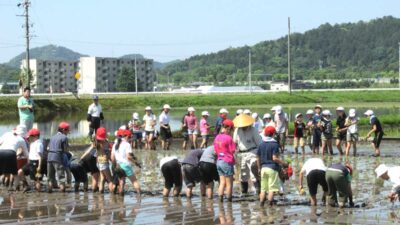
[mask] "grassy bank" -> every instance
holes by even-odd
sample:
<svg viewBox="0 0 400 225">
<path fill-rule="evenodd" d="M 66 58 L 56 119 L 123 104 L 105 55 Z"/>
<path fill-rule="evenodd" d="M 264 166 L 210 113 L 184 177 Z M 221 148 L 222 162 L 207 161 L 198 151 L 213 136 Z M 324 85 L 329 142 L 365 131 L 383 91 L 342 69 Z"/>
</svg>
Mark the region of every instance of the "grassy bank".
<svg viewBox="0 0 400 225">
<path fill-rule="evenodd" d="M 104 109 L 118 109 L 142 107 L 148 105 L 159 108 L 163 104 L 167 103 L 175 107 L 185 107 L 189 106 L 206 107 L 236 106 L 267 105 L 280 104 L 284 105 L 289 104 L 319 103 L 323 104 L 330 103 L 344 104 L 349 103 L 359 104 L 377 102 L 375 103 L 389 102 L 396 103 L 400 102 L 400 91 L 348 91 L 344 90 L 343 92 L 296 92 L 291 95 L 287 93 L 282 93 L 224 94 L 211 94 L 207 95 L 201 94 L 181 94 L 177 95 L 169 94 L 157 94 L 141 95 L 137 96 L 133 95 L 116 95 L 102 96 L 100 101 Z M 65 97 L 43 98 L 35 97 L 36 106 L 36 110 L 47 111 L 86 110 L 91 101 L 90 96 L 84 96 L 79 99 L 71 97 Z M 16 107 L 17 97 L 0 97 L 0 113 L 14 113 L 17 109 Z"/>
</svg>

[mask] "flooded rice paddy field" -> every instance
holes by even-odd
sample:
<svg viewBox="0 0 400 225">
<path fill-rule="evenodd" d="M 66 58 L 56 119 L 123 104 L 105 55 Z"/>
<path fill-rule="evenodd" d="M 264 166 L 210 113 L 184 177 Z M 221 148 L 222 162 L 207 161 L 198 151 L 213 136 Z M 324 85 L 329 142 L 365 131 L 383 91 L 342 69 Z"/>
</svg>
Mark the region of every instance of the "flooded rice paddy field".
<svg viewBox="0 0 400 225">
<path fill-rule="evenodd" d="M 142 186 L 143 196 L 140 202 L 137 198 L 129 181 L 126 189 L 127 193 L 124 197 L 107 193 L 103 195 L 96 193 L 75 193 L 71 191 L 64 193 L 55 192 L 51 194 L 34 192 L 28 193 L 8 193 L 5 187 L 1 187 L 0 196 L 0 223 L 41 224 L 62 224 L 66 223 L 81 224 L 323 224 L 400 224 L 400 202 L 390 203 L 385 197 L 389 193 L 391 185 L 375 178 L 374 169 L 380 163 L 399 165 L 400 150 L 400 143 L 394 142 L 384 142 L 382 148 L 383 157 L 375 158 L 369 156 L 372 152 L 370 145 L 363 145 L 359 147 L 359 156 L 347 159 L 353 164 L 354 171 L 352 184 L 355 202 L 358 207 L 341 209 L 323 206 L 312 207 L 308 206 L 308 197 L 299 195 L 297 188 L 298 184 L 298 173 L 303 162 L 313 156 L 309 153 L 304 156 L 287 153 L 284 157 L 292 159 L 295 172 L 293 176 L 285 185 L 287 194 L 283 197 L 276 197 L 278 206 L 259 208 L 256 195 L 240 196 L 239 170 L 236 171 L 234 190 L 235 195 L 232 203 L 219 203 L 215 196 L 214 201 L 199 197 L 199 188 L 195 188 L 195 195 L 191 200 L 185 197 L 164 199 L 160 194 L 163 187 L 163 179 L 160 172 L 158 163 L 161 158 L 168 155 L 176 155 L 182 159 L 186 153 L 180 150 L 166 151 L 138 151 L 137 155 L 142 161 L 143 168 L 137 172 Z M 336 155 L 332 157 L 326 157 L 326 164 L 346 159 Z M 321 199 L 322 190 L 319 188 L 318 199 Z M 289 146 L 288 152 L 294 152 Z"/>
</svg>

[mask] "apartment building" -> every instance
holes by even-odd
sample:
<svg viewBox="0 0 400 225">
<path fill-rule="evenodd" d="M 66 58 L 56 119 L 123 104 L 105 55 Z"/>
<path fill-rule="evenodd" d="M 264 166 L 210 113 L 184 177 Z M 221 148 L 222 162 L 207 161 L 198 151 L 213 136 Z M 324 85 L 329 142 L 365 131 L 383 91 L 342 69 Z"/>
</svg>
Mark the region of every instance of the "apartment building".
<svg viewBox="0 0 400 225">
<path fill-rule="evenodd" d="M 45 60 L 30 59 L 30 65 L 32 76 L 31 86 L 34 93 L 52 93 L 77 92 L 77 81 L 75 78 L 75 73 L 79 70 L 78 65 L 79 65 L 78 61 Z M 26 60 L 22 61 L 21 69 L 26 67 Z"/>
<path fill-rule="evenodd" d="M 114 58 L 92 57 L 81 57 L 80 60 L 79 65 L 81 76 L 78 86 L 78 93 L 85 93 L 108 92 L 117 92 L 117 78 L 123 68 L 128 68 L 133 72 L 135 69 L 135 59 Z M 139 58 L 136 61 L 138 88 L 138 92 L 146 92 L 153 91 L 154 76 L 153 69 L 153 60 L 149 59 Z M 135 76 L 134 72 L 131 76 Z"/>
</svg>

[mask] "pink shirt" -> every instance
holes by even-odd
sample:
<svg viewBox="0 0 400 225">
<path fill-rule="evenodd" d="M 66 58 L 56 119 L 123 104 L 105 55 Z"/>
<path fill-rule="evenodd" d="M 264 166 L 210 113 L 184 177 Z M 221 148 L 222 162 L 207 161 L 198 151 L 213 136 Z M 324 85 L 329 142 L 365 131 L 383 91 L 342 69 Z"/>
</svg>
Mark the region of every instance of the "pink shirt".
<svg viewBox="0 0 400 225">
<path fill-rule="evenodd" d="M 236 149 L 236 145 L 233 140 L 231 136 L 226 134 L 218 134 L 215 139 L 214 142 L 214 150 L 218 158 L 218 160 L 222 160 L 229 164 L 233 165 L 235 162 L 234 153 Z"/>
<path fill-rule="evenodd" d="M 203 117 L 200 121 L 200 129 L 201 135 L 208 135 L 209 132 L 207 120 L 204 118 Z"/>
<path fill-rule="evenodd" d="M 196 116 L 192 116 L 187 115 L 184 119 L 184 123 L 186 124 L 188 129 L 191 130 L 197 129 L 198 127 L 197 117 Z"/>
</svg>

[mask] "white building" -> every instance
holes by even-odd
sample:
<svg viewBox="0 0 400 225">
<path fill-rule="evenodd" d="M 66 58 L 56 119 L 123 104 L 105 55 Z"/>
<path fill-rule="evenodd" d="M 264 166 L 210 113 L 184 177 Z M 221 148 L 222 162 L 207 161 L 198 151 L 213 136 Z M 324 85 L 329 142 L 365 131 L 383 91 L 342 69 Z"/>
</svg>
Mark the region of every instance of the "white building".
<svg viewBox="0 0 400 225">
<path fill-rule="evenodd" d="M 94 57 L 81 57 L 79 65 L 81 77 L 79 83 L 78 92 L 87 94 L 99 92 L 113 92 L 117 91 L 117 78 L 123 67 L 124 68 L 128 68 L 134 71 L 135 67 L 135 59 L 112 58 Z M 138 85 L 138 91 L 142 92 L 145 91 L 153 91 L 154 84 L 153 60 L 149 59 L 138 58 L 136 62 Z M 133 73 L 132 76 L 136 76 Z"/>
<path fill-rule="evenodd" d="M 30 67 L 32 74 L 31 86 L 34 93 L 57 93 L 72 92 L 76 92 L 77 88 L 77 82 L 74 76 L 78 69 L 78 61 L 46 60 L 30 59 Z M 26 60 L 22 61 L 21 69 L 26 68 Z"/>
<path fill-rule="evenodd" d="M 76 92 L 84 94 L 90 94 L 98 92 L 114 92 L 118 91 L 116 86 L 117 84 L 117 78 L 123 68 L 128 68 L 133 72 L 135 68 L 135 59 L 112 58 L 92 57 L 81 57 L 79 61 L 68 61 L 44 60 L 30 59 L 30 66 L 32 73 L 32 88 L 34 93 L 53 93 Z M 154 84 L 153 60 L 149 59 L 138 58 L 136 62 L 138 85 L 138 91 L 142 92 L 153 91 Z M 25 60 L 22 60 L 21 69 L 26 68 Z M 79 72 L 81 77 L 77 80 L 74 75 Z"/>
<path fill-rule="evenodd" d="M 289 89 L 289 87 L 287 83 L 283 82 L 271 82 L 270 87 L 272 92 L 273 91 L 288 91 Z"/>
</svg>

